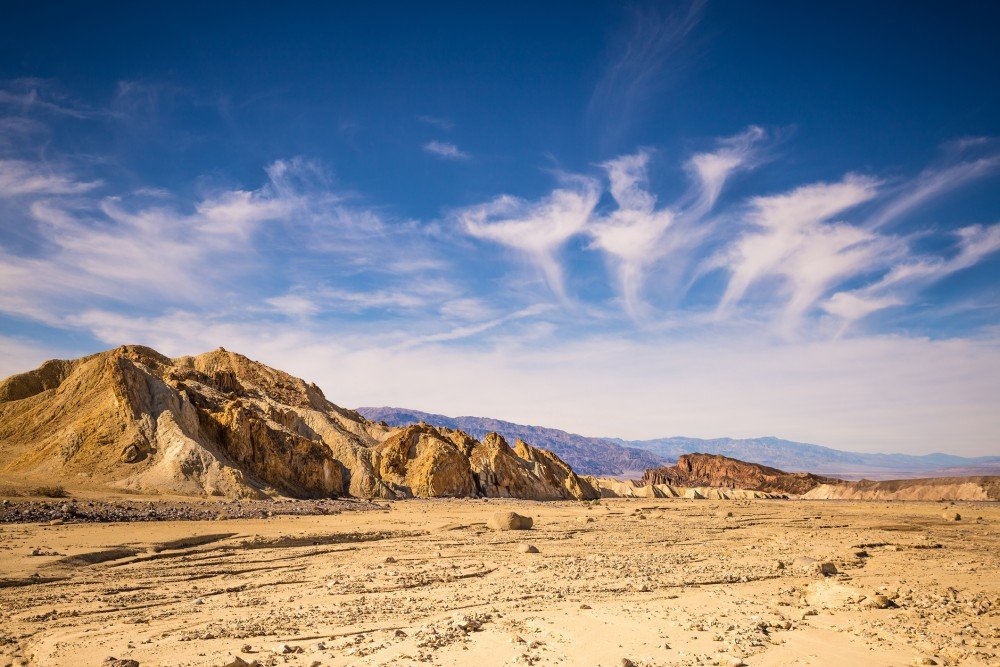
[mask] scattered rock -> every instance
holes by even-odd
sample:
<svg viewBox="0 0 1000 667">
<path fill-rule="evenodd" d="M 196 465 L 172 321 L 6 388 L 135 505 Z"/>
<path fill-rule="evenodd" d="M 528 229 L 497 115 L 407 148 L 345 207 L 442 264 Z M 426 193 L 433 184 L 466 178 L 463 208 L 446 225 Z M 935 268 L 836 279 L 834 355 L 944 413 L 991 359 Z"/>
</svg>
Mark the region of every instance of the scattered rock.
<svg viewBox="0 0 1000 667">
<path fill-rule="evenodd" d="M 942 518 L 947 521 L 960 521 L 962 516 L 958 513 L 945 512 L 947 513 L 942 514 Z"/>
<path fill-rule="evenodd" d="M 883 594 L 876 594 L 866 598 L 862 602 L 862 606 L 867 608 L 882 609 L 890 608 L 896 606 L 892 600 Z"/>
<path fill-rule="evenodd" d="M 521 553 L 531 553 L 529 554 L 539 553 L 539 550 L 534 545 L 528 544 L 520 544 L 517 550 Z"/>
<path fill-rule="evenodd" d="M 140 663 L 138 661 L 131 659 L 120 659 L 113 657 L 107 657 L 103 663 L 104 667 L 140 667 Z"/>
<path fill-rule="evenodd" d="M 133 463 L 138 461 L 142 457 L 141 451 L 135 443 L 129 444 L 123 449 L 121 456 L 122 463 Z"/>
<path fill-rule="evenodd" d="M 237 656 L 232 660 L 232 661 L 222 666 L 225 667 L 260 667 L 260 663 L 256 660 L 248 662 Z"/>
</svg>

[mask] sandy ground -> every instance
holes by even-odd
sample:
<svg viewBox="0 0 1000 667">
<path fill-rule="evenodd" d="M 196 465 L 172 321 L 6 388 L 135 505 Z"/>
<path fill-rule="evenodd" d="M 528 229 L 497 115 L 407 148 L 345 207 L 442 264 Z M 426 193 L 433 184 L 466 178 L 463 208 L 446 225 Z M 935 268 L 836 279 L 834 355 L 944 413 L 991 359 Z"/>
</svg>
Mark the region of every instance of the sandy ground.
<svg viewBox="0 0 1000 667">
<path fill-rule="evenodd" d="M 92 524 L 10 524 L 0 526 L 0 665 L 102 665 L 110 655 L 146 666 L 227 665 L 237 658 L 263 665 L 493 665 L 516 664 L 605 665 L 837 665 L 1000 664 L 1000 506 L 995 504 L 885 503 L 822 501 L 710 501 L 633 499 L 591 503 L 461 500 L 387 502 L 389 509 L 322 516 L 280 516 L 258 519 Z M 535 518 L 532 531 L 494 532 L 484 526 L 491 512 L 511 509 Z M 791 564 L 800 555 L 834 562 L 839 574 L 826 577 Z M 942 519 L 945 510 L 962 514 L 960 522 Z M 540 553 L 520 553 L 524 544 L 536 545 Z"/>
</svg>

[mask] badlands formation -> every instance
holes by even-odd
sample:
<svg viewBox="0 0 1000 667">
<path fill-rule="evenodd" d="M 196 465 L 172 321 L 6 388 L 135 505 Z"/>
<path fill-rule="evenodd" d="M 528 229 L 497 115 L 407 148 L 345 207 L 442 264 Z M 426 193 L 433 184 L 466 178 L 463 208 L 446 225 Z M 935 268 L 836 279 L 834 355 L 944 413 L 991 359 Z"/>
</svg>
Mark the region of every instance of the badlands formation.
<svg viewBox="0 0 1000 667">
<path fill-rule="evenodd" d="M 143 346 L 126 346 L 73 361 L 51 360 L 36 370 L 0 382 L 0 481 L 13 485 L 57 485 L 88 489 L 111 488 L 141 493 L 261 498 L 275 495 L 308 498 L 347 496 L 383 499 L 450 496 L 516 497 L 543 500 L 598 498 L 601 492 L 551 453 L 518 441 L 513 449 L 496 433 L 477 441 L 461 431 L 418 425 L 393 430 L 329 402 L 317 386 L 223 349 L 193 357 L 171 359 Z"/>
<path fill-rule="evenodd" d="M 855 483 L 779 470 L 716 456 L 693 454 L 631 482 L 580 476 L 552 452 L 488 433 L 477 439 L 459 430 L 420 424 L 395 429 L 328 402 L 319 387 L 225 350 L 172 360 L 146 347 L 128 346 L 74 361 L 52 361 L 0 385 L 0 667 L 55 666 L 508 665 L 1000 665 L 1000 510 L 997 477 Z"/>
</svg>

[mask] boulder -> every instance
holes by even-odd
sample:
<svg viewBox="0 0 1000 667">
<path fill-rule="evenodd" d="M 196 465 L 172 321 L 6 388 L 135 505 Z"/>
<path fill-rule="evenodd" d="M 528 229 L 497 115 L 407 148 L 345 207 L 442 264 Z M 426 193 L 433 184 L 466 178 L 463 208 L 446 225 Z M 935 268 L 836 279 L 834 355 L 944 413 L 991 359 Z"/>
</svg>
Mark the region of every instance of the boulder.
<svg viewBox="0 0 1000 667">
<path fill-rule="evenodd" d="M 809 557 L 797 557 L 792 564 L 795 569 L 806 572 L 818 574 L 822 576 L 831 576 L 837 573 L 837 569 L 834 563 L 828 561 L 822 562 L 816 559 Z"/>
<path fill-rule="evenodd" d="M 526 530 L 531 528 L 533 524 L 532 518 L 518 514 L 514 512 L 498 512 L 491 515 L 487 521 L 487 527 L 494 530 Z"/>
</svg>

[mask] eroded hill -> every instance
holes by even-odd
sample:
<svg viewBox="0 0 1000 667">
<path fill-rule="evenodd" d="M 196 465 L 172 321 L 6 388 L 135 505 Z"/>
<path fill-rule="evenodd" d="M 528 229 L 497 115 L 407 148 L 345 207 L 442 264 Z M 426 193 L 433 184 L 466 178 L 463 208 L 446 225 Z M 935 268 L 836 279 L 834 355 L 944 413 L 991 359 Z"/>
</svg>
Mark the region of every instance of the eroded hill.
<svg viewBox="0 0 1000 667">
<path fill-rule="evenodd" d="M 127 346 L 75 360 L 46 362 L 41 368 L 0 381 L 0 473 L 9 478 L 113 487 L 143 493 L 256 497 L 274 493 L 302 497 L 353 496 L 367 498 L 480 496 L 558 499 L 598 497 L 598 491 L 554 454 L 519 441 L 513 449 L 496 433 L 477 440 L 460 431 L 421 424 L 402 428 L 388 428 L 329 402 L 317 386 L 224 349 L 192 357 L 169 358 L 147 347 Z"/>
</svg>

